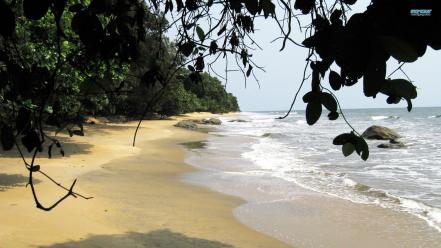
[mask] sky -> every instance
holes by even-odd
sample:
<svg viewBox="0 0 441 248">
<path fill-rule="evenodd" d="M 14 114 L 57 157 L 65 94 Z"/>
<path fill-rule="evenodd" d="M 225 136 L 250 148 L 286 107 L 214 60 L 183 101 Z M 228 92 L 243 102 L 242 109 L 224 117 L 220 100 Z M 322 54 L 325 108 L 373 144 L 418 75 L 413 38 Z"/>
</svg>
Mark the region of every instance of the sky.
<svg viewBox="0 0 441 248">
<path fill-rule="evenodd" d="M 255 80 L 248 80 L 246 86 L 242 73 L 238 72 L 229 72 L 226 90 L 237 97 L 241 111 L 254 111 L 287 110 L 301 82 L 307 50 L 288 42 L 286 48 L 280 52 L 281 42 L 270 42 L 280 35 L 275 23 L 271 21 L 266 21 L 262 19 L 255 23 L 256 30 L 253 36 L 263 50 L 257 50 L 253 52 L 253 59 L 259 66 L 263 66 L 266 72 L 255 71 L 259 81 L 260 87 Z M 437 52 L 428 47 L 425 55 L 413 63 L 407 64 L 402 67 L 417 87 L 418 97 L 413 100 L 413 107 L 441 106 L 441 52 Z M 343 109 L 358 108 L 369 108 L 402 107 L 404 112 L 407 105 L 405 100 L 396 105 L 390 105 L 386 103 L 386 98 L 380 93 L 376 99 L 364 97 L 361 79 L 355 86 L 345 87 L 335 92 Z M 310 84 L 306 83 L 293 109 L 306 109 L 301 97 L 310 89 Z M 364 11 L 370 0 L 359 0 L 353 8 L 354 11 Z M 296 26 L 293 30 L 293 39 L 299 42 L 304 41 L 303 35 Z M 398 66 L 398 62 L 391 58 L 388 63 L 387 75 Z M 215 66 L 215 71 L 224 74 L 225 61 L 221 60 Z M 406 78 L 398 72 L 390 78 Z M 327 74 L 323 85 L 327 85 Z"/>
</svg>

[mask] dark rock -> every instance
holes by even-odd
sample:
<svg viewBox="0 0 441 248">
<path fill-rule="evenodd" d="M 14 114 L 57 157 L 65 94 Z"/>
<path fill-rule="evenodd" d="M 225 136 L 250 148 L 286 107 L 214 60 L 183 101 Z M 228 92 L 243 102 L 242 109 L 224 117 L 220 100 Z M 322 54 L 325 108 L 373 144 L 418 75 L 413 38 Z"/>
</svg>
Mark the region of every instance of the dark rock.
<svg viewBox="0 0 441 248">
<path fill-rule="evenodd" d="M 193 130 L 198 128 L 197 124 L 193 121 L 189 120 L 183 120 L 181 121 L 180 121 L 174 125 L 174 126 L 182 128 L 189 129 Z"/>
<path fill-rule="evenodd" d="M 378 148 L 395 149 L 405 148 L 407 147 L 403 142 L 395 140 L 390 140 L 390 142 L 388 143 L 384 143 L 377 146 Z"/>
<path fill-rule="evenodd" d="M 363 132 L 362 136 L 367 139 L 384 140 L 395 140 L 401 137 L 401 136 L 394 131 L 386 127 L 373 125 L 367 129 Z"/>
<path fill-rule="evenodd" d="M 229 120 L 229 122 L 249 122 L 249 121 L 241 119 L 232 119 L 234 120 Z"/>
<path fill-rule="evenodd" d="M 206 125 L 204 124 L 213 125 L 219 125 L 223 122 L 220 119 L 216 118 L 206 118 L 204 119 L 200 119 L 190 120 L 193 122 L 197 124 L 202 124 Z"/>
</svg>

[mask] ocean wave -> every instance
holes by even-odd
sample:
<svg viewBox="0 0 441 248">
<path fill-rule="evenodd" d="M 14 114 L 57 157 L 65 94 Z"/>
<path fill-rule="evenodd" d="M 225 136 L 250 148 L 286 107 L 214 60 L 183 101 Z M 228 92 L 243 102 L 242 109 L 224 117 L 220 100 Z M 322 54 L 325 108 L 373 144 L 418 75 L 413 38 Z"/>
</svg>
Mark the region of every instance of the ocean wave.
<svg viewBox="0 0 441 248">
<path fill-rule="evenodd" d="M 434 115 L 427 117 L 431 119 L 432 118 L 441 118 L 441 115 Z"/>
<path fill-rule="evenodd" d="M 394 119 L 398 119 L 401 117 L 397 116 L 371 116 L 371 119 L 374 120 L 381 120 Z"/>
</svg>

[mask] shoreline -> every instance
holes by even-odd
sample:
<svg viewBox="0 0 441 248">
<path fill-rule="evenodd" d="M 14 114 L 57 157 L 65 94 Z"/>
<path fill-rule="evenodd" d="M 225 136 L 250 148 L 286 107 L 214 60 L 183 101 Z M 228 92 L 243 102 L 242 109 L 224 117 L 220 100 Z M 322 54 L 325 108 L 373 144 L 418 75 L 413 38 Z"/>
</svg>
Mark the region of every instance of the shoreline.
<svg viewBox="0 0 441 248">
<path fill-rule="evenodd" d="M 210 134 L 207 144 L 207 149 L 193 150 L 186 162 L 204 171 L 201 171 L 187 174 L 182 178 L 187 182 L 205 186 L 222 193 L 239 197 L 247 202 L 234 210 L 235 216 L 243 223 L 261 232 L 268 234 L 296 247 L 377 247 L 382 248 L 397 247 L 441 247 L 441 235 L 436 229 L 430 226 L 423 220 L 411 214 L 370 204 L 357 203 L 326 194 L 317 192 L 300 186 L 291 181 L 271 175 L 271 172 L 257 166 L 250 161 L 241 158 L 242 152 L 248 152 L 251 140 L 247 141 L 245 136 Z M 205 165 L 211 165 L 205 171 Z"/>
<path fill-rule="evenodd" d="M 75 247 L 79 246 L 116 247 L 130 247 L 138 245 L 142 247 L 154 247 L 159 244 L 165 247 L 289 247 L 280 241 L 251 229 L 238 221 L 233 214 L 233 209 L 241 205 L 244 201 L 236 197 L 220 194 L 209 189 L 185 183 L 178 179 L 180 175 L 197 169 L 184 163 L 185 151 L 180 143 L 203 140 L 206 135 L 200 132 L 184 130 L 171 126 L 177 121 L 144 121 L 138 135 L 137 148 L 130 147 L 134 123 L 88 126 L 84 137 L 74 137 L 65 147 L 67 158 L 41 159 L 42 168 L 52 176 L 66 185 L 78 176 L 77 188 L 78 193 L 95 196 L 90 200 L 75 199 L 71 198 L 49 213 L 35 209 L 30 190 L 22 186 L 17 186 L 0 192 L 0 216 L 2 220 L 0 231 L 0 247 Z M 11 175 L 25 172 L 18 159 L 10 154 L 1 154 L 1 173 Z M 37 185 L 43 202 L 49 202 L 64 193 L 49 183 L 43 181 Z M 217 115 L 193 114 L 189 118 L 199 118 Z"/>
</svg>

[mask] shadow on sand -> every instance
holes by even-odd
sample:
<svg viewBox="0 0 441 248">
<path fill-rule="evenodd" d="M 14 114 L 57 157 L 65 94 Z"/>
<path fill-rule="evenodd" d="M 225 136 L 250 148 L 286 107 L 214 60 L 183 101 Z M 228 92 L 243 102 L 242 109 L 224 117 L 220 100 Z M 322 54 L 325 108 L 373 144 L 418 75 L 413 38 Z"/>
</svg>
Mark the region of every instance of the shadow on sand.
<svg viewBox="0 0 441 248">
<path fill-rule="evenodd" d="M 192 238 L 179 233 L 172 232 L 166 229 L 144 233 L 131 232 L 125 234 L 111 235 L 95 235 L 79 241 L 71 241 L 64 243 L 60 243 L 47 246 L 40 246 L 40 248 L 56 248 L 91 247 L 98 248 L 125 247 L 129 248 L 133 247 L 140 248 L 233 248 L 233 246 L 216 241 L 206 240 L 207 239 Z"/>
<path fill-rule="evenodd" d="M 18 174 L 8 174 L 0 173 L 0 192 L 12 187 L 25 185 L 28 181 L 28 177 Z"/>
</svg>

